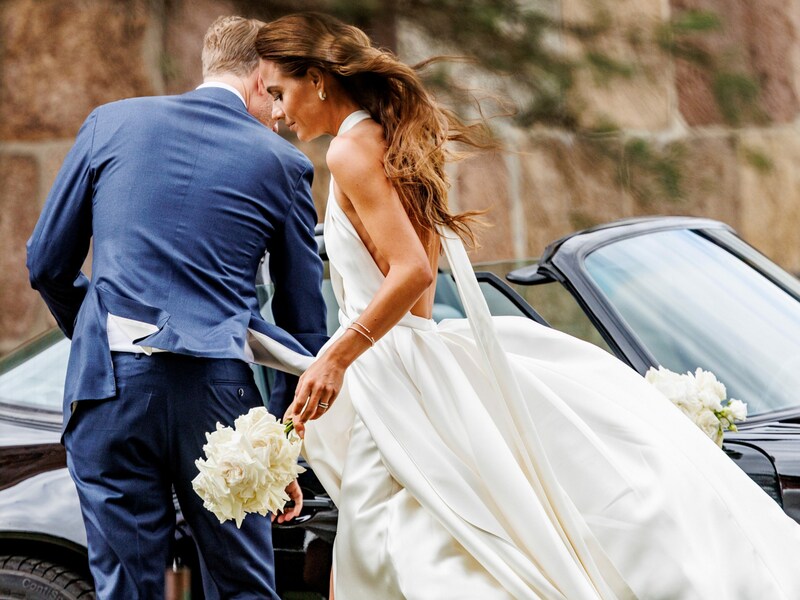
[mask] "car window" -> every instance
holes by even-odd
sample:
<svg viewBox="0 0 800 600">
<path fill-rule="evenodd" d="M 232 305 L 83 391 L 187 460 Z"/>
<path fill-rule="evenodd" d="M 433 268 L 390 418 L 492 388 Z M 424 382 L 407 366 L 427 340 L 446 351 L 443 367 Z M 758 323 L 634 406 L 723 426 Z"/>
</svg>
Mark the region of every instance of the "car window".
<svg viewBox="0 0 800 600">
<path fill-rule="evenodd" d="M 554 281 L 533 285 L 507 284 L 516 292 L 546 320 L 549 325 L 568 334 L 591 343 L 611 352 L 610 348 L 600 333 L 574 298 L 560 283 Z M 479 269 L 493 272 L 502 278 L 511 271 L 534 262 L 530 261 L 509 261 L 480 265 Z"/>
<path fill-rule="evenodd" d="M 591 279 L 659 363 L 674 372 L 694 371 L 697 367 L 712 371 L 727 386 L 728 396 L 748 402 L 750 415 L 797 406 L 800 400 L 800 302 L 748 264 L 702 235 L 687 229 L 652 233 L 621 240 L 595 250 L 585 260 L 585 267 Z"/>
<path fill-rule="evenodd" d="M 485 281 L 480 281 L 480 287 L 488 306 L 490 313 L 494 316 L 524 316 L 521 310 L 511 302 L 511 300 L 497 288 L 490 283 Z"/>
<path fill-rule="evenodd" d="M 538 311 L 552 327 L 573 336 L 612 352 L 606 341 L 578 303 L 572 294 L 559 283 L 554 281 L 532 285 L 512 285 L 524 299 Z"/>
<path fill-rule="evenodd" d="M 54 330 L 23 346 L 0 360 L 0 403 L 19 408 L 28 408 L 50 412 L 61 412 L 64 385 L 70 345 L 68 340 L 58 330 Z"/>
<path fill-rule="evenodd" d="M 457 289 L 456 285 L 450 273 L 441 270 L 437 275 L 436 286 L 432 311 L 432 317 L 437 323 L 445 319 L 452 318 L 465 318 L 465 313 Z"/>
</svg>

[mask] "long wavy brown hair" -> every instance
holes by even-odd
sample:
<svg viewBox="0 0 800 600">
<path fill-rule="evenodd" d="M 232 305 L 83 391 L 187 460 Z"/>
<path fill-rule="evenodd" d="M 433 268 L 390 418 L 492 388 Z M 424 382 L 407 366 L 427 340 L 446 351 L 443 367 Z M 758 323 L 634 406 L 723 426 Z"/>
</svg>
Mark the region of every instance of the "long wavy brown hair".
<svg viewBox="0 0 800 600">
<path fill-rule="evenodd" d="M 490 131 L 483 121 L 467 125 L 451 111 L 441 107 L 423 85 L 417 70 L 431 61 L 412 67 L 399 61 L 393 53 L 373 46 L 369 37 L 361 29 L 346 24 L 329 15 L 310 12 L 289 15 L 270 22 L 261 28 L 256 39 L 256 50 L 262 59 L 273 62 L 288 76 L 303 77 L 312 66 L 331 74 L 352 99 L 370 113 L 371 117 L 381 125 L 387 146 L 383 161 L 385 173 L 395 188 L 411 220 L 422 235 L 434 233 L 438 225 L 449 226 L 464 240 L 474 243 L 475 237 L 471 227 L 480 211 L 452 213 L 448 209 L 447 196 L 449 185 L 444 166 L 455 154 L 444 144 L 454 142 L 481 149 L 494 147 Z"/>
</svg>

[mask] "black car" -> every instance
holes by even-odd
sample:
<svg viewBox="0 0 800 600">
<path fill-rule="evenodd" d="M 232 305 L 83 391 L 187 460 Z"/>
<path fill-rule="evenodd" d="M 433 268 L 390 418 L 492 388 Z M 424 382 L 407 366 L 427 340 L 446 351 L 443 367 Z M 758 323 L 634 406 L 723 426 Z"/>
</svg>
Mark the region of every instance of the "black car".
<svg viewBox="0 0 800 600">
<path fill-rule="evenodd" d="M 800 521 L 797 479 L 800 474 L 800 283 L 738 238 L 729 227 L 713 220 L 686 218 L 653 218 L 618 222 L 572 234 L 551 244 L 538 262 L 532 264 L 498 263 L 476 274 L 493 315 L 522 315 L 598 344 L 641 373 L 658 364 L 680 373 L 702 367 L 715 373 L 726 385 L 730 395 L 748 403 L 750 416 L 738 433 L 727 433 L 723 450 L 796 520 Z M 41 336 L 0 361 L 0 597 L 55 598 L 84 598 L 91 585 L 86 564 L 86 542 L 75 490 L 64 466 L 64 451 L 58 443 L 61 397 L 69 344 L 57 330 Z M 274 528 L 279 592 L 297 598 L 319 598 L 327 583 L 336 511 L 311 472 L 302 479 L 307 503 L 299 522 Z M 439 274 L 433 315 L 436 320 L 464 316 L 452 279 L 444 271 Z M 179 523 L 175 549 L 176 559 L 193 565 L 192 542 Z M 329 280 L 322 287 L 329 307 L 329 329 L 335 330 L 337 310 Z M 269 394 L 270 370 L 254 365 L 255 377 L 266 398 Z M 262 286 L 263 311 L 269 313 L 269 286 Z M 27 592 L 28 596 L 11 596 L 13 590 Z M 195 577 L 195 598 L 201 597 Z M 320 253 L 326 255 L 320 236 Z"/>
<path fill-rule="evenodd" d="M 724 451 L 796 520 L 800 520 L 800 282 L 739 238 L 729 226 L 714 220 L 682 217 L 657 217 L 621 221 L 571 234 L 549 245 L 538 262 L 509 272 L 506 279 L 555 327 L 604 347 L 642 374 L 660 365 L 680 374 L 700 368 L 713 372 L 726 386 L 729 396 L 747 402 L 749 417 L 735 432 L 725 434 Z"/>
</svg>

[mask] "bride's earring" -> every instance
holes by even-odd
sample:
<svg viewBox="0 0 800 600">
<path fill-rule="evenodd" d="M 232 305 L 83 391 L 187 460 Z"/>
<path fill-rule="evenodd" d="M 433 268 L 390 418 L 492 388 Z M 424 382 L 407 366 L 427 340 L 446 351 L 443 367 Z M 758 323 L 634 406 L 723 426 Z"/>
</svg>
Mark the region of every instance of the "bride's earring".
<svg viewBox="0 0 800 600">
<path fill-rule="evenodd" d="M 318 93 L 318 95 L 321 101 L 325 101 L 327 97 L 326 93 L 322 90 L 321 89 Z"/>
</svg>

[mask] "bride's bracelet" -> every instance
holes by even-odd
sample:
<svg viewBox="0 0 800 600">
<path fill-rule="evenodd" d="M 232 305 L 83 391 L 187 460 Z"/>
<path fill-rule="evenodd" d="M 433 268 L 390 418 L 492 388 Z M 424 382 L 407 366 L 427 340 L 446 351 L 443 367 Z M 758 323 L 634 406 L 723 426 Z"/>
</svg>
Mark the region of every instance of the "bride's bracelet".
<svg viewBox="0 0 800 600">
<path fill-rule="evenodd" d="M 366 338 L 369 342 L 371 346 L 375 346 L 375 340 L 371 336 L 357 328 L 351 325 L 347 327 L 347 329 L 352 330 L 358 333 Z"/>
<path fill-rule="evenodd" d="M 371 335 L 371 330 L 364 325 L 358 321 L 354 321 L 350 324 L 352 325 L 356 325 L 362 329 L 369 335 Z"/>
</svg>

